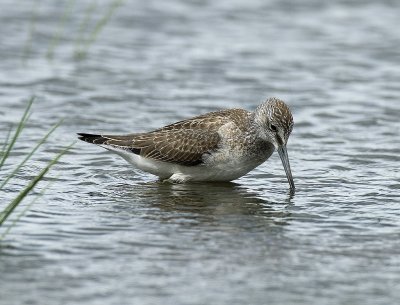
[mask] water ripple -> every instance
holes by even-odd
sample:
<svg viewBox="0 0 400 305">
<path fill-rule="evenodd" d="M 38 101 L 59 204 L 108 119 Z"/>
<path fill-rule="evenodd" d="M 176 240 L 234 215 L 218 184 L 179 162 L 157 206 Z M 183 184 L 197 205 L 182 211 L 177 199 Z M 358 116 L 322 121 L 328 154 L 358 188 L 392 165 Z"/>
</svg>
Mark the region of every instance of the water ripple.
<svg viewBox="0 0 400 305">
<path fill-rule="evenodd" d="M 93 146 L 77 143 L 50 173 L 40 188 L 52 181 L 46 192 L 15 225 L 0 245 L 1 302 L 8 304 L 155 304 L 265 304 L 266 298 L 270 304 L 395 304 L 400 298 L 399 191 L 400 187 L 399 154 L 399 35 L 398 1 L 348 1 L 212 1 L 125 2 L 91 47 L 86 60 L 76 61 L 73 56 L 78 30 L 87 10 L 85 2 L 75 1 L 51 62 L 45 54 L 60 18 L 60 4 L 45 0 L 36 8 L 37 20 L 29 56 L 23 64 L 21 58 L 27 39 L 31 8 L 5 0 L 0 11 L 1 56 L 0 71 L 0 129 L 3 135 L 19 118 L 30 95 L 37 95 L 32 116 L 0 178 L 14 168 L 53 124 L 64 118 L 63 124 L 36 155 L 0 193 L 3 203 L 11 200 L 58 151 L 76 139 L 76 132 L 130 133 L 154 129 L 166 124 L 205 112 L 230 107 L 252 109 L 268 96 L 279 96 L 289 103 L 294 113 L 295 127 L 288 146 L 297 192 L 291 195 L 279 158 L 275 154 L 264 164 L 234 183 L 177 185 L 160 183 L 153 177 L 133 169 L 121 159 Z M 100 20 L 103 15 L 99 5 L 94 11 L 93 20 Z M 19 212 L 34 198 L 37 191 L 26 199 Z"/>
</svg>

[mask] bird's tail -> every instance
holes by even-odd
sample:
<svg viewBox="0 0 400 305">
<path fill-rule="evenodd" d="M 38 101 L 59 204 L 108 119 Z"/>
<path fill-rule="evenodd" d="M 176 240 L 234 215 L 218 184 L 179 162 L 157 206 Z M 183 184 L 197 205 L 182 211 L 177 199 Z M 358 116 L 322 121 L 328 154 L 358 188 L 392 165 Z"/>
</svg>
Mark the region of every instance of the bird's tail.
<svg viewBox="0 0 400 305">
<path fill-rule="evenodd" d="M 89 143 L 100 145 L 105 143 L 108 139 L 104 137 L 101 135 L 96 134 L 78 133 L 78 139 Z"/>
</svg>

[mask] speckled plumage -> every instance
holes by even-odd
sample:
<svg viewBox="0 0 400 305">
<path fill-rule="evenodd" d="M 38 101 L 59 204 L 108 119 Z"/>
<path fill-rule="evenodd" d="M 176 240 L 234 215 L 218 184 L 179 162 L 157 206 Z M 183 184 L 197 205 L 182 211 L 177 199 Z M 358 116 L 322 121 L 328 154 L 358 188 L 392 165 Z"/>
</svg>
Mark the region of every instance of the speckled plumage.
<svg viewBox="0 0 400 305">
<path fill-rule="evenodd" d="M 174 123 L 150 132 L 115 136 L 111 135 L 79 134 L 79 139 L 95 144 L 116 152 L 140 169 L 157 175 L 161 178 L 180 182 L 189 181 L 228 181 L 233 180 L 245 174 L 269 158 L 277 145 L 282 142 L 286 143 L 293 126 L 293 119 L 290 111 L 286 104 L 279 99 L 271 98 L 257 107 L 253 113 L 242 109 L 231 109 L 212 112 L 192 118 Z M 277 144 L 267 138 L 269 134 L 262 130 L 272 125 L 283 130 L 282 136 L 277 136 Z"/>
</svg>

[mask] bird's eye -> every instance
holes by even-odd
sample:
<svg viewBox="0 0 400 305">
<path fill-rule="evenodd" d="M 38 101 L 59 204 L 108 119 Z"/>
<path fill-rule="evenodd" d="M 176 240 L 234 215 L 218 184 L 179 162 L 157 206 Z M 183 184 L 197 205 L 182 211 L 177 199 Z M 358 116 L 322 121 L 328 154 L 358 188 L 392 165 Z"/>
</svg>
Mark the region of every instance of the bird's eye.
<svg viewBox="0 0 400 305">
<path fill-rule="evenodd" d="M 277 130 L 277 127 L 274 125 L 270 125 L 270 129 L 274 132 L 278 131 Z"/>
</svg>

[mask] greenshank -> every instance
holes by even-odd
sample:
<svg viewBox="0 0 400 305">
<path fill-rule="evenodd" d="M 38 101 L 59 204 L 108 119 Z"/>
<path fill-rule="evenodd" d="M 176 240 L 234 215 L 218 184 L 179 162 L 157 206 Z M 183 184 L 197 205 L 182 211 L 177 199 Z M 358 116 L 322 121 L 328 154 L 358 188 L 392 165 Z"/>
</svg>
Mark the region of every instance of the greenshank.
<svg viewBox="0 0 400 305">
<path fill-rule="evenodd" d="M 212 112 L 174 123 L 150 132 L 121 135 L 107 135 L 79 133 L 79 139 L 89 143 L 96 144 L 118 154 L 139 169 L 157 176 L 162 180 L 167 180 L 180 183 L 194 181 L 232 181 L 244 175 L 264 162 L 277 150 L 283 165 L 291 190 L 295 189 L 286 146 L 293 127 L 293 119 L 290 109 L 282 100 L 275 98 L 270 98 L 261 104 L 252 112 L 241 109 L 229 109 Z"/>
</svg>

